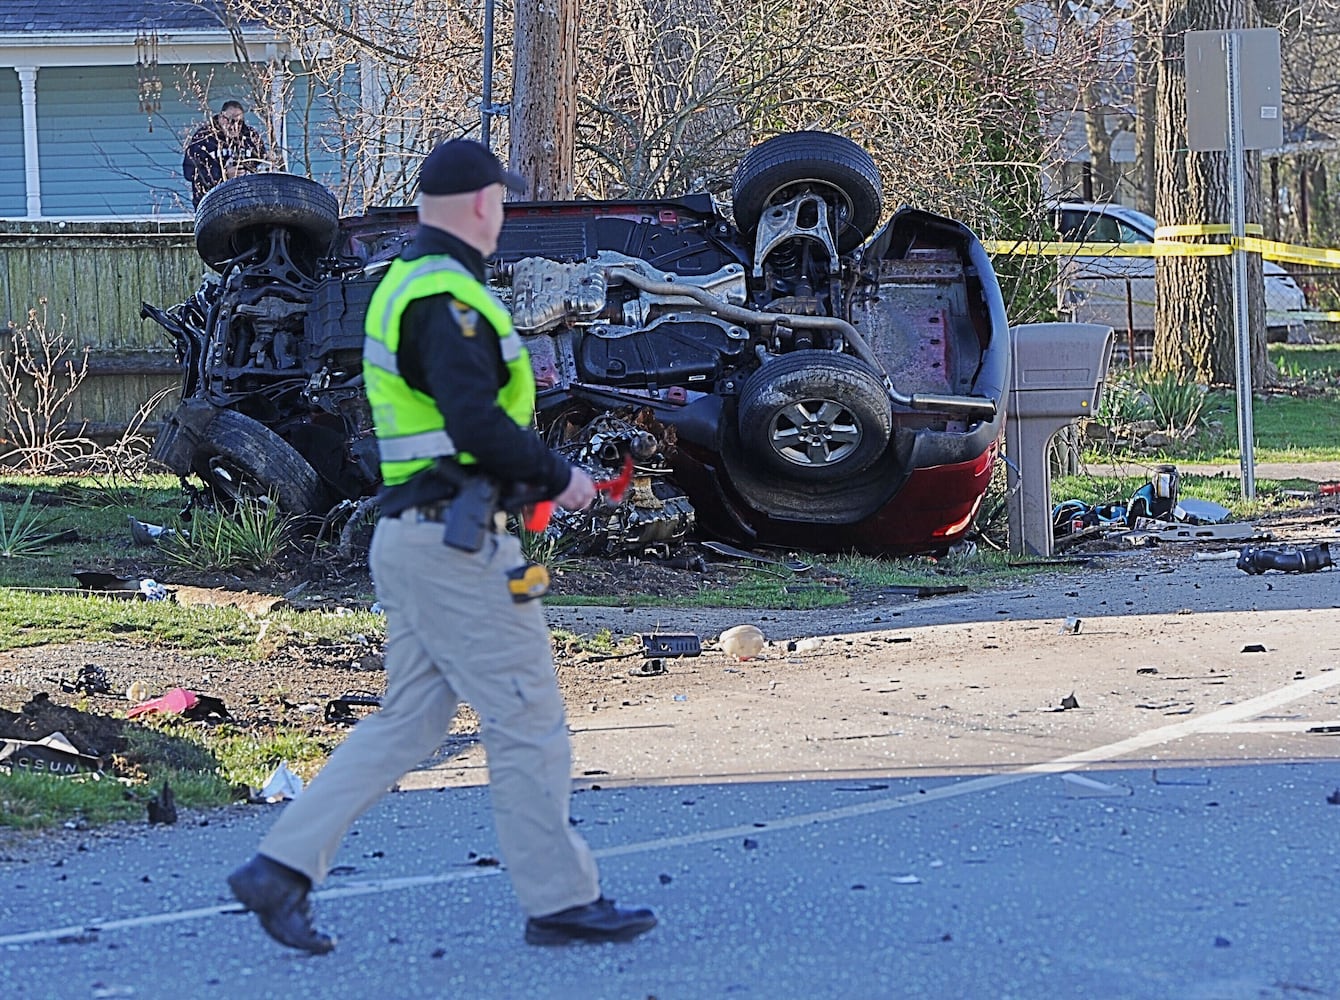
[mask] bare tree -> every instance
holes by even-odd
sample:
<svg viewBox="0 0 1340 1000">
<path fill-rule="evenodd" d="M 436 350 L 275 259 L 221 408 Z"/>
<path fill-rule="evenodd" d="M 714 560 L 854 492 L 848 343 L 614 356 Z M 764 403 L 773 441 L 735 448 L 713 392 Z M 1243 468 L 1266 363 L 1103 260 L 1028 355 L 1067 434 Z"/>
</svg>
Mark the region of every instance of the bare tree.
<svg viewBox="0 0 1340 1000">
<path fill-rule="evenodd" d="M 1162 225 L 1220 223 L 1230 219 L 1230 166 L 1227 153 L 1187 151 L 1185 37 L 1188 31 L 1254 27 L 1255 11 L 1247 0 L 1167 0 L 1161 32 L 1163 43 L 1158 92 L 1157 145 L 1161 155 L 1157 165 L 1157 215 Z M 1199 382 L 1231 383 L 1235 378 L 1236 356 L 1231 268 L 1228 256 L 1167 256 L 1158 258 L 1155 287 L 1158 304 L 1152 362 L 1154 369 Z M 1251 340 L 1252 383 L 1263 384 L 1268 376 L 1261 257 L 1248 257 L 1248 318 Z M 1247 156 L 1246 221 L 1260 221 L 1259 153 Z M 1223 237 L 1203 237 L 1199 242 L 1222 241 Z"/>
</svg>

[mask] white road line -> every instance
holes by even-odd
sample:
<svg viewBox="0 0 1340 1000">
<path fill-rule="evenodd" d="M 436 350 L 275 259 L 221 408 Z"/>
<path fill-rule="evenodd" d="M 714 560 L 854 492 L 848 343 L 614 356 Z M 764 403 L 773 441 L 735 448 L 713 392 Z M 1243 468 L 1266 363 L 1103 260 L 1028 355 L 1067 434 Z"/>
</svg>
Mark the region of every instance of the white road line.
<svg viewBox="0 0 1340 1000">
<path fill-rule="evenodd" d="M 880 813 L 992 790 L 1040 776 L 1074 771 L 1087 764 L 1112 761 L 1122 756 L 1192 735 L 1222 731 L 1233 724 L 1323 690 L 1340 686 L 1340 670 L 1330 670 L 1200 717 L 1152 729 L 1118 741 L 1012 771 L 947 784 L 934 789 L 773 820 L 760 827 L 752 823 L 679 836 L 658 838 L 594 851 L 596 858 L 609 858 L 749 836 Z M 22 945 L 99 932 L 173 923 L 243 912 L 237 903 L 107 921 L 91 920 L 81 924 L 0 936 L 0 947 Z M 443 874 L 361 882 L 312 893 L 313 900 L 336 899 L 457 882 L 496 875 L 502 868 L 447 872 Z"/>
</svg>

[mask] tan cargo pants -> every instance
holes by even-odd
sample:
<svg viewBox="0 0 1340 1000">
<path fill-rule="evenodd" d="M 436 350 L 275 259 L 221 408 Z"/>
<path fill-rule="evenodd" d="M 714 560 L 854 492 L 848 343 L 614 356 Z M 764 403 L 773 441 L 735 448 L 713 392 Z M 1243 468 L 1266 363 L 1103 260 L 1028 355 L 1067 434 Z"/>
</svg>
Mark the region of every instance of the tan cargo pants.
<svg viewBox="0 0 1340 1000">
<path fill-rule="evenodd" d="M 478 712 L 489 767 L 491 801 L 502 854 L 522 908 L 531 917 L 589 903 L 600 895 L 596 866 L 587 846 L 569 825 L 571 755 L 565 717 L 540 601 L 514 604 L 506 587 L 506 571 L 524 563 L 516 537 L 488 533 L 482 551 L 470 555 L 442 545 L 442 524 L 417 521 L 412 510 L 399 518 L 382 518 L 375 531 L 369 558 L 377 592 L 387 616 L 386 691 L 380 710 L 360 721 L 308 787 L 289 805 L 259 847 L 260 853 L 308 875 L 316 885 L 325 878 L 347 828 L 411 767 L 428 757 L 443 741 L 462 697 Z"/>
</svg>

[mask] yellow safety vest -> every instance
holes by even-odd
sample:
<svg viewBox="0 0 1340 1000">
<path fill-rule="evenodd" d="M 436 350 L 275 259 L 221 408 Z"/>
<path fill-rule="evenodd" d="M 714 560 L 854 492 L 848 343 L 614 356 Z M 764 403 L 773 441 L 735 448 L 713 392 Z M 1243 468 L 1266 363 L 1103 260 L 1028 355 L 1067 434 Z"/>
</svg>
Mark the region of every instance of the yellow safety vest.
<svg viewBox="0 0 1340 1000">
<path fill-rule="evenodd" d="M 470 336 L 479 315 L 495 330 L 510 378 L 498 391 L 498 404 L 520 427 L 530 426 L 534 417 L 535 383 L 529 357 L 505 307 L 451 256 L 435 255 L 411 260 L 395 260 L 375 290 L 366 315 L 363 366 L 364 380 L 379 448 L 382 479 L 386 485 L 399 485 L 433 464 L 440 457 L 454 456 L 462 464 L 474 464 L 475 457 L 458 450 L 445 428 L 442 414 L 432 397 L 411 387 L 400 374 L 397 357 L 404 311 L 414 300 L 445 294 L 454 298 L 453 310 L 464 334 Z"/>
</svg>

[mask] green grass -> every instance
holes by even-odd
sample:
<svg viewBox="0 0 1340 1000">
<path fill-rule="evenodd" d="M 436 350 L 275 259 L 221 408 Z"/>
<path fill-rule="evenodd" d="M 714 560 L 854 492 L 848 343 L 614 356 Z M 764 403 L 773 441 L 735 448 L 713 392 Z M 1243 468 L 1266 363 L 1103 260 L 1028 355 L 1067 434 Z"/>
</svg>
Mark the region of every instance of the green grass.
<svg viewBox="0 0 1340 1000">
<path fill-rule="evenodd" d="M 74 821 L 92 827 L 118 821 L 144 821 L 148 803 L 166 783 L 171 787 L 178 808 L 215 808 L 244 797 L 248 788 L 259 788 L 282 761 L 306 781 L 312 777 L 339 741 L 339 736 L 316 737 L 292 731 L 275 734 L 262 741 L 238 728 L 226 725 L 202 730 L 178 719 L 147 719 L 127 724 L 125 731 L 128 746 L 115 763 L 123 778 L 100 774 L 57 776 L 0 770 L 0 825 L 21 829 L 39 829 Z"/>
<path fill-rule="evenodd" d="M 1281 389 L 1291 391 L 1256 392 L 1253 402 L 1254 458 L 1257 463 L 1296 463 L 1340 461 L 1340 344 L 1302 345 L 1271 344 L 1268 355 L 1281 374 Z M 1164 461 L 1235 465 L 1239 462 L 1236 397 L 1234 392 L 1219 390 L 1207 394 L 1204 406 L 1206 420 L 1218 425 L 1215 432 L 1183 445 L 1174 446 L 1154 453 L 1112 453 L 1103 446 L 1090 447 L 1085 456 L 1089 462 L 1144 467 Z M 1113 370 L 1114 377 L 1120 377 L 1120 370 Z"/>
<path fill-rule="evenodd" d="M 119 561 L 145 559 L 146 550 L 132 543 L 127 520 L 128 515 L 149 523 L 176 525 L 183 494 L 175 476 L 147 476 L 131 484 L 113 483 L 98 477 L 65 478 L 0 475 L 0 510 L 11 522 L 30 493 L 33 497 L 31 508 L 40 518 L 44 534 L 72 530 L 78 534 L 78 541 L 49 544 L 18 558 L 0 558 L 0 586 L 23 587 L 72 588 L 77 585 L 71 574 L 75 570 L 99 569 Z"/>
<path fill-rule="evenodd" d="M 338 614 L 282 609 L 272 613 L 260 623 L 239 609 L 183 606 L 170 601 L 141 601 L 63 593 L 55 594 L 0 588 L 0 650 L 62 643 L 111 641 L 126 644 L 175 648 L 193 655 L 208 655 L 258 660 L 267 656 L 278 636 L 286 636 L 299 645 L 327 641 L 348 641 L 357 635 L 385 635 L 384 617 L 361 610 Z"/>
</svg>

